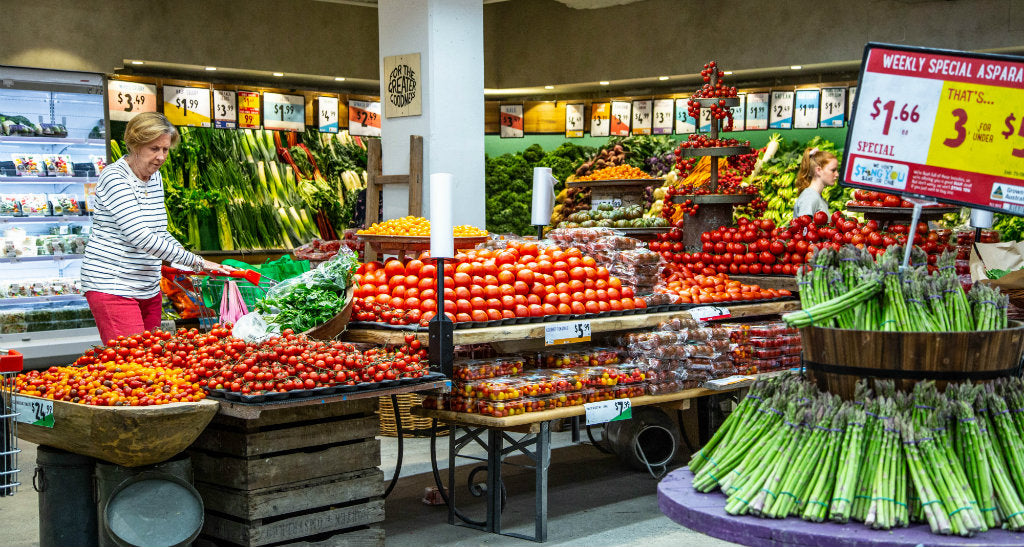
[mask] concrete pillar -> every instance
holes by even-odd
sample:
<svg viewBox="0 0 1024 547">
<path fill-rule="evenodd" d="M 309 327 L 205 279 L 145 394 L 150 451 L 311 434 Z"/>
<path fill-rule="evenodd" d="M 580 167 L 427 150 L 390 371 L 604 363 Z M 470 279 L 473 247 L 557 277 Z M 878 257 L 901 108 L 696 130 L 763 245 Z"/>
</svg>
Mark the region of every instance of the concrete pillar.
<svg viewBox="0 0 1024 547">
<path fill-rule="evenodd" d="M 484 132 L 483 3 L 479 0 L 380 0 L 378 6 L 380 66 L 383 73 L 383 59 L 388 56 L 419 53 L 421 66 L 422 115 L 382 119 L 382 151 L 383 175 L 402 174 L 408 172 L 409 136 L 416 134 L 424 137 L 424 178 L 423 215 L 429 217 L 429 177 L 431 173 L 448 172 L 454 174 L 456 203 L 453 218 L 455 224 L 470 224 L 483 228 L 485 219 L 484 176 L 485 161 Z M 407 191 L 405 187 L 389 186 L 384 189 L 384 220 L 404 216 Z M 386 100 L 387 75 L 381 73 L 381 101 Z"/>
</svg>

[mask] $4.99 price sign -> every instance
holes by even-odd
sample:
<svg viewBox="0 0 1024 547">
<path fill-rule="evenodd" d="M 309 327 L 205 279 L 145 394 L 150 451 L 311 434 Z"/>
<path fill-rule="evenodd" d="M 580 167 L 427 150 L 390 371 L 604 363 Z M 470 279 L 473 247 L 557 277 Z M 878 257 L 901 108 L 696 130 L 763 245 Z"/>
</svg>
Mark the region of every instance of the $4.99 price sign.
<svg viewBox="0 0 1024 547">
<path fill-rule="evenodd" d="M 1013 57 L 875 44 L 867 44 L 843 164 L 844 183 L 866 189 L 918 195 L 965 206 L 1024 215 L 1024 61 Z"/>
<path fill-rule="evenodd" d="M 584 404 L 587 426 L 596 425 L 613 421 L 628 420 L 632 418 L 630 399 L 617 399 Z"/>
<path fill-rule="evenodd" d="M 575 321 L 573 322 L 564 322 L 545 325 L 545 345 L 554 345 L 569 344 L 583 342 L 587 342 L 591 340 L 591 325 L 589 321 Z"/>
</svg>

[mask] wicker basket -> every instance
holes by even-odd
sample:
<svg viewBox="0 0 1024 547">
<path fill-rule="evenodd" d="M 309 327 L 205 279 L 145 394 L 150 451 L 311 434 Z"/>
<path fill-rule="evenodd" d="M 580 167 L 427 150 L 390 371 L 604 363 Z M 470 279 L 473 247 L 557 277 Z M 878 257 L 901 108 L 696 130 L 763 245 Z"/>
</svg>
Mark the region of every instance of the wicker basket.
<svg viewBox="0 0 1024 547">
<path fill-rule="evenodd" d="M 433 420 L 429 418 L 411 415 L 410 408 L 421 405 L 423 398 L 419 395 L 411 393 L 397 395 L 397 400 L 402 419 L 401 424 L 404 436 L 409 435 L 409 430 L 427 430 L 432 426 Z M 395 417 L 390 396 L 381 396 L 379 400 L 379 407 L 378 411 L 381 436 L 397 437 Z M 438 431 L 438 436 L 446 435 L 448 430 Z M 427 436 L 423 432 L 416 436 Z M 443 424 L 439 422 L 439 426 Z"/>
</svg>

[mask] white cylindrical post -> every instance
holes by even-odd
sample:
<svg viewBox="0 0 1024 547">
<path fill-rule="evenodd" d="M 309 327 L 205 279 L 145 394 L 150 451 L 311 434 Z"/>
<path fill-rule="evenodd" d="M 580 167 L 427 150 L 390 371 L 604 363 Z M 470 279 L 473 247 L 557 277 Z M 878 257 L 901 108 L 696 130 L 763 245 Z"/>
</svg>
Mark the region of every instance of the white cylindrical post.
<svg viewBox="0 0 1024 547">
<path fill-rule="evenodd" d="M 431 224 L 430 247 L 431 258 L 449 258 L 454 257 L 453 216 L 453 199 L 454 177 L 449 173 L 435 173 L 430 175 L 430 220 Z"/>
</svg>

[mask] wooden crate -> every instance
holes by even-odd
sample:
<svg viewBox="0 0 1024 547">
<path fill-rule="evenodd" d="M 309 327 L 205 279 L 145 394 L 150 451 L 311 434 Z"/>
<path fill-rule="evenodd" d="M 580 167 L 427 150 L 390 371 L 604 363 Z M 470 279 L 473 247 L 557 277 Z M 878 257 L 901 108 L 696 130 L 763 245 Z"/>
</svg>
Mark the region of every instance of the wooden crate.
<svg viewBox="0 0 1024 547">
<path fill-rule="evenodd" d="M 380 444 L 375 437 L 378 425 L 375 398 L 272 410 L 249 420 L 218 415 L 191 447 L 196 487 L 203 497 L 206 513 L 202 535 L 195 545 L 224 545 L 246 547 L 269 547 L 279 545 L 383 545 L 383 529 L 378 525 L 384 520 L 384 478 L 380 468 Z"/>
</svg>

